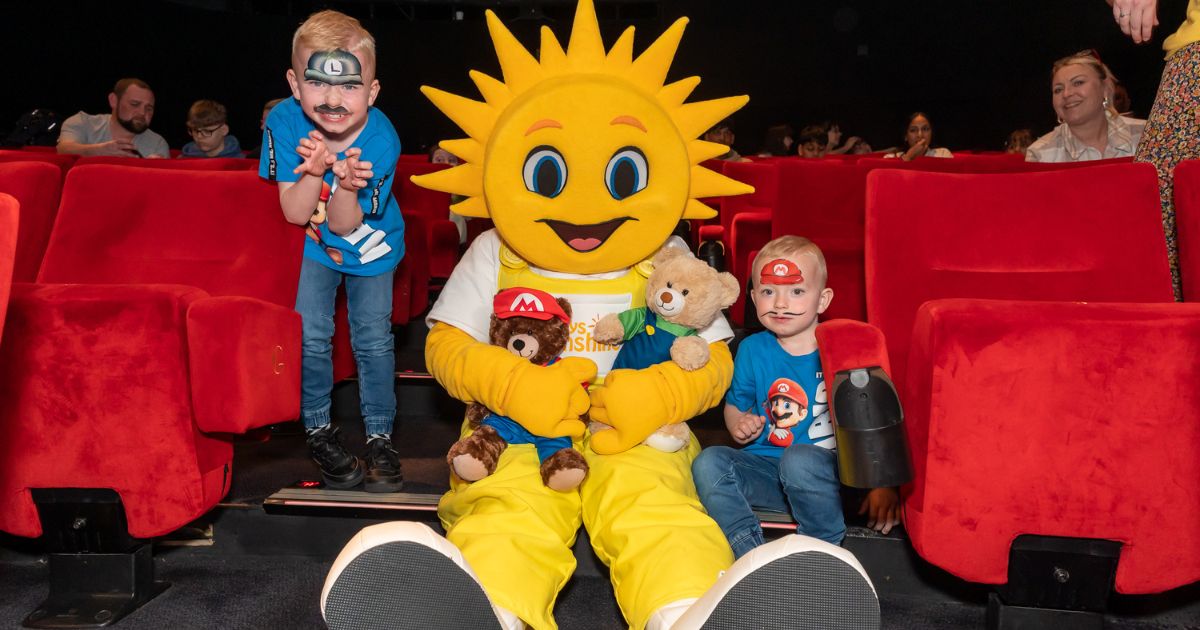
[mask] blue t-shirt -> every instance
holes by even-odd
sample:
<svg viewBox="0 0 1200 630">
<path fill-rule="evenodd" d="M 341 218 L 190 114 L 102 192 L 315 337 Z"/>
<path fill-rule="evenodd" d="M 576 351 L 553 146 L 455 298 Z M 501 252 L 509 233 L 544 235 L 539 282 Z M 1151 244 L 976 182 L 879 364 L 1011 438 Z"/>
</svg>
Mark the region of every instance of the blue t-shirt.
<svg viewBox="0 0 1200 630">
<path fill-rule="evenodd" d="M 391 123 L 380 110 L 370 107 L 367 122 L 351 146 L 362 149 L 361 159 L 371 162 L 374 176 L 357 194 L 364 216 L 364 224 L 350 234 L 341 237 L 329 230 L 325 210 L 325 201 L 319 201 L 307 230 L 305 256 L 330 268 L 351 275 L 372 276 L 387 272 L 397 266 L 404 254 L 404 224 L 397 201 L 392 193 L 393 178 L 401 147 L 399 139 Z M 299 141 L 317 128 L 303 112 L 297 100 L 292 97 L 280 103 L 269 112 L 264 131 L 259 173 L 260 177 L 279 182 L 295 182 L 301 177 L 292 171 L 304 161 L 296 151 Z M 326 189 L 320 197 L 327 200 L 336 188 L 336 178 L 331 169 L 324 176 Z M 344 152 L 337 155 L 338 159 L 344 159 Z"/>
<path fill-rule="evenodd" d="M 817 351 L 801 356 L 792 356 L 784 350 L 770 331 L 763 331 L 746 337 L 737 348 L 732 383 L 726 397 L 727 403 L 742 411 L 751 411 L 766 418 L 767 424 L 756 440 L 746 445 L 745 451 L 778 458 L 784 449 L 793 443 L 808 444 L 834 449 L 836 445 L 819 355 Z"/>
</svg>

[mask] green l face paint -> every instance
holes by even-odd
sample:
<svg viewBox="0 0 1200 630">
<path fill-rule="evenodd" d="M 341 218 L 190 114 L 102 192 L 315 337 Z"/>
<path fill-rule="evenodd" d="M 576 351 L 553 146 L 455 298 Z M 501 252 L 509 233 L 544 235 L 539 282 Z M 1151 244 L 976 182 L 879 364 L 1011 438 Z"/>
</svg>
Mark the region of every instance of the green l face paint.
<svg viewBox="0 0 1200 630">
<path fill-rule="evenodd" d="M 304 79 L 324 82 L 330 85 L 363 84 L 360 62 L 354 55 L 343 49 L 337 49 L 332 51 L 319 51 L 312 54 L 308 61 L 307 68 L 304 73 Z"/>
</svg>

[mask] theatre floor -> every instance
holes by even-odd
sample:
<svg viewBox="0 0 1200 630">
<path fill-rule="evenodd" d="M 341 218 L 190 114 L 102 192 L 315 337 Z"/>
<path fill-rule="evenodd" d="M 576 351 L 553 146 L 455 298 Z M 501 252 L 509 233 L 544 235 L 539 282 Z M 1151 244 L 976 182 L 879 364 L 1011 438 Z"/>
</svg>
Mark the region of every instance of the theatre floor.
<svg viewBox="0 0 1200 630">
<path fill-rule="evenodd" d="M 276 426 L 268 440 L 247 439 L 236 446 L 232 491 L 223 503 L 205 518 L 154 547 L 158 577 L 173 583 L 169 589 L 115 626 L 128 629 L 298 629 L 323 627 L 317 602 L 328 566 L 346 541 L 364 526 L 388 518 L 422 520 L 437 528 L 432 511 L 397 511 L 392 515 L 376 510 L 329 508 L 316 513 L 297 510 L 267 513 L 262 504 L 270 495 L 301 480 L 315 478 L 316 471 L 307 454 L 298 423 Z M 880 537 L 852 518 L 846 545 L 862 560 L 880 595 L 884 628 L 909 629 L 984 628 L 987 590 L 965 584 L 924 563 L 912 552 L 902 531 Z M 407 492 L 432 497 L 447 490 L 444 451 L 456 437 L 463 406 L 447 397 L 431 379 L 401 378 L 396 382 L 400 410 L 394 439 L 403 459 Z M 563 630 L 606 630 L 624 627 L 605 570 L 592 553 L 585 534 L 580 536 L 575 549 L 580 566 L 556 604 L 555 615 Z M 0 628 L 16 627 L 47 593 L 47 567 L 35 543 L 3 536 L 0 549 Z M 1114 597 L 1107 627 L 1113 629 L 1200 628 L 1200 584 L 1152 598 Z M 363 445 L 356 382 L 347 381 L 334 388 L 334 415 L 348 445 Z M 423 330 L 413 326 L 397 330 L 398 369 L 420 370 Z M 711 412 L 691 423 L 704 444 L 722 443 L 725 435 L 719 414 Z"/>
</svg>

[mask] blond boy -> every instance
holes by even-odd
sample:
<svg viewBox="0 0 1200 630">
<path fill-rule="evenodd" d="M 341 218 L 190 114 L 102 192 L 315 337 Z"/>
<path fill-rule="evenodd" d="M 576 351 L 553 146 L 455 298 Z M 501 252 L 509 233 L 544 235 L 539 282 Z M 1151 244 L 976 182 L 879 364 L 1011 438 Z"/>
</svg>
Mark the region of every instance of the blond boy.
<svg viewBox="0 0 1200 630">
<path fill-rule="evenodd" d="M 374 39 L 355 19 L 335 11 L 324 11 L 311 15 L 295 33 L 287 79 L 293 96 L 274 107 L 266 119 L 259 175 L 278 183 L 282 210 L 288 221 L 308 227 L 296 306 L 303 319 L 302 418 L 308 432 L 308 445 L 328 487 L 346 489 L 363 482 L 366 491 L 399 492 L 402 481 L 399 457 L 392 445 L 391 434 L 396 409 L 391 311 L 394 270 L 404 254 L 404 224 L 391 186 L 401 144 L 393 127 L 384 114 L 372 106 L 379 92 Z M 335 294 L 345 281 L 351 338 L 359 375 L 360 405 L 368 437 L 365 464 L 341 446 L 337 429 L 330 424 L 332 377 L 331 346 Z"/>
<path fill-rule="evenodd" d="M 766 330 L 747 337 L 738 348 L 731 387 L 726 396 L 724 415 L 728 432 L 743 449 L 718 446 L 705 449 L 693 464 L 693 475 L 701 501 L 727 537 L 737 558 L 765 543 L 761 525 L 753 509 L 791 513 L 797 524 L 797 532 L 838 545 L 846 535 L 836 457 L 836 444 L 815 334 L 819 315 L 828 308 L 834 292 L 826 286 L 827 272 L 823 252 L 810 240 L 796 236 L 783 236 L 768 243 L 758 254 L 751 267 L 753 287 L 752 299 L 758 318 Z M 886 534 L 899 520 L 899 502 L 894 488 L 871 489 L 859 513 L 869 512 L 869 525 Z"/>
</svg>

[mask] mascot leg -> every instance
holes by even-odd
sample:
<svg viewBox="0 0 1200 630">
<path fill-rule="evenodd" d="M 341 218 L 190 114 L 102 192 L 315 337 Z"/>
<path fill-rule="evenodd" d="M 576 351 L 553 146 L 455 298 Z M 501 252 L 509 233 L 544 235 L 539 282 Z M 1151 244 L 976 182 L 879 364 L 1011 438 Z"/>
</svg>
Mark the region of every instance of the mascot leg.
<svg viewBox="0 0 1200 630">
<path fill-rule="evenodd" d="M 655 611 L 665 606 L 702 596 L 733 561 L 732 553 L 719 527 L 704 511 L 697 497 L 691 475 L 691 462 L 701 448 L 693 437 L 686 448 L 669 454 L 643 445 L 615 455 L 596 455 L 589 447 L 583 450 L 591 469 L 581 488 L 584 520 L 595 552 L 609 568 L 619 607 L 632 628 L 641 630 Z"/>
<path fill-rule="evenodd" d="M 440 501 L 438 513 L 447 534 L 446 539 L 417 523 L 392 523 L 366 528 L 347 545 L 328 576 L 321 609 L 330 628 L 521 628 L 526 623 L 540 630 L 556 628 L 552 613 L 555 598 L 576 568 L 571 547 L 580 524 L 579 494 L 575 492 L 557 492 L 542 485 L 537 455 L 532 444 L 512 445 L 501 456 L 494 474 L 471 484 L 452 478 L 452 489 Z"/>
</svg>

